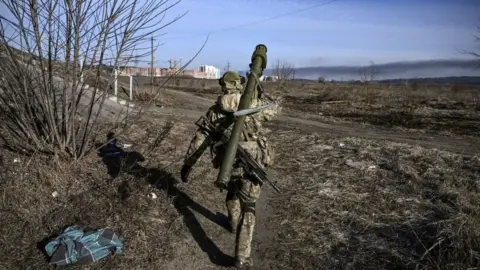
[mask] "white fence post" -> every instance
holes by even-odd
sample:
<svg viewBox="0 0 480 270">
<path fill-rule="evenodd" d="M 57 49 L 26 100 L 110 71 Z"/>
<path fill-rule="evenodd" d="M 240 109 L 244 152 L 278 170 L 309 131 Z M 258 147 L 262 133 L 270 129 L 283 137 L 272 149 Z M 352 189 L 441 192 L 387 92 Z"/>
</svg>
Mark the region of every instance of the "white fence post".
<svg viewBox="0 0 480 270">
<path fill-rule="evenodd" d="M 129 76 L 130 78 L 130 90 L 129 94 L 130 100 L 133 100 L 133 76 Z"/>
<path fill-rule="evenodd" d="M 118 70 L 116 69 L 114 69 L 114 95 L 117 96 L 118 92 L 117 93 L 118 89 Z"/>
</svg>

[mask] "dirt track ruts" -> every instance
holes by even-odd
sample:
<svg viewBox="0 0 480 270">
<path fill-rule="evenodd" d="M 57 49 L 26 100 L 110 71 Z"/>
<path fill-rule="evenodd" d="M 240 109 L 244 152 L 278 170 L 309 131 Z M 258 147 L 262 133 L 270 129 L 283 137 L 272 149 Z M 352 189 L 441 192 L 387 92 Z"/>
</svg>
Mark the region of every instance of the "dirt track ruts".
<svg viewBox="0 0 480 270">
<path fill-rule="evenodd" d="M 364 127 L 356 123 L 346 124 L 326 123 L 319 121 L 285 115 L 281 115 L 275 120 L 266 124 L 267 128 L 269 125 L 282 126 L 286 126 L 306 131 L 306 132 L 327 133 L 334 136 L 355 137 L 370 139 L 392 141 L 414 145 L 418 145 L 427 148 L 435 148 L 441 150 L 472 156 L 480 153 L 480 142 L 479 138 L 435 136 L 411 132 L 394 131 L 380 128 Z M 206 98 L 197 96 L 186 92 L 174 90 L 167 90 L 169 93 L 174 94 L 177 98 L 186 100 L 190 103 L 184 108 L 156 108 L 150 111 L 157 115 L 170 115 L 174 117 L 186 117 L 193 120 L 204 114 L 208 107 L 212 105 L 215 101 Z"/>
</svg>

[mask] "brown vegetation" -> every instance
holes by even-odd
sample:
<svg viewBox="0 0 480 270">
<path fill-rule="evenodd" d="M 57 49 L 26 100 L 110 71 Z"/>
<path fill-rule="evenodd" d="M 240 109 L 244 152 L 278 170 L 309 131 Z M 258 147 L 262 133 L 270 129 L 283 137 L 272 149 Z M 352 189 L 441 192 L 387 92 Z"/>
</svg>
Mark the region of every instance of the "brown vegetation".
<svg viewBox="0 0 480 270">
<path fill-rule="evenodd" d="M 279 251 L 281 263 L 279 268 L 314 269 L 321 265 L 323 269 L 430 269 L 434 268 L 461 269 L 477 266 L 480 262 L 480 247 L 478 226 L 480 206 L 476 198 L 480 190 L 478 181 L 480 161 L 478 157 L 465 157 L 435 150 L 428 150 L 403 144 L 383 143 L 352 138 L 331 138 L 316 134 L 293 137 L 292 131 L 284 130 L 275 135 L 274 140 L 284 154 L 279 156 L 276 168 L 286 183 L 285 193 L 273 199 L 278 212 L 273 221 L 280 233 Z"/>
<path fill-rule="evenodd" d="M 167 187 L 163 185 L 172 179 L 164 169 L 171 162 L 167 157 L 174 154 L 171 141 L 168 137 L 171 127 L 162 123 L 157 123 L 166 128 L 140 128 L 134 124 L 127 132 L 128 137 L 119 137 L 125 142 L 145 142 L 144 147 L 136 145 L 135 150 L 142 151 L 145 161 L 135 165 L 130 161 L 122 166 L 120 176 L 113 180 L 108 174 L 107 165 L 94 152 L 79 162 L 62 162 L 39 156 L 28 157 L 8 151 L 1 152 L 2 169 L 0 176 L 0 188 L 2 192 L 0 230 L 3 236 L 0 240 L 0 269 L 22 269 L 30 267 L 37 269 L 49 269 L 42 251 L 47 240 L 69 225 L 81 225 L 91 228 L 111 228 L 119 234 L 125 243 L 125 255 L 102 261 L 95 265 L 95 269 L 128 269 L 132 267 L 148 268 L 152 265 L 160 265 L 172 257 L 175 241 L 179 241 L 184 233 L 173 209 L 169 207 L 169 199 L 164 191 Z M 106 136 L 98 137 L 97 143 L 104 144 Z M 148 196 L 153 192 L 159 197 L 155 200 Z M 104 131 L 115 130 L 114 126 L 106 126 Z M 156 159 L 156 153 L 161 153 L 164 158 Z M 164 145 L 163 140 L 171 142 Z M 53 192 L 59 194 L 55 198 Z"/>
<path fill-rule="evenodd" d="M 479 194 L 480 159 L 476 156 L 469 156 L 388 141 L 359 139 L 353 134 L 343 138 L 333 130 L 330 134 L 316 134 L 298 127 L 289 129 L 279 121 L 266 125 L 271 131 L 267 134 L 277 150 L 276 163 L 274 167 L 282 194 L 271 194 L 268 186 L 264 189 L 270 209 L 261 211 L 255 237 L 254 257 L 259 269 L 430 269 L 435 268 L 466 269 L 480 265 Z M 167 120 L 153 110 L 143 121 L 130 125 L 93 125 L 98 132 L 89 136 L 90 143 L 98 146 L 106 142 L 105 133 L 123 131 L 119 141 L 133 144 L 129 154 L 120 165 L 121 173 L 113 180 L 111 163 L 94 152 L 84 151 L 84 158 L 75 161 L 63 159 L 57 155 L 45 156 L 37 153 L 27 156 L 21 149 L 16 151 L 3 150 L 0 154 L 0 189 L 2 193 L 0 203 L 0 268 L 11 269 L 21 268 L 48 269 L 42 250 L 44 242 L 65 227 L 73 224 L 96 228 L 110 227 L 125 240 L 125 254 L 93 264 L 94 269 L 200 269 L 228 267 L 234 239 L 222 226 L 224 194 L 213 188 L 212 182 L 216 175 L 206 153 L 196 166 L 188 185 L 177 185 L 178 174 L 186 148 L 195 128 L 193 119 L 180 116 Z M 386 85 L 371 83 L 372 73 L 366 72 L 364 84 L 339 84 L 283 80 L 281 86 L 275 82 L 265 83 L 267 93 L 283 97 L 284 114 L 333 123 L 362 123 L 374 132 L 380 129 L 403 129 L 414 139 L 419 132 L 452 135 L 467 140 L 480 135 L 480 91 L 477 87 L 430 85 Z M 217 80 L 175 78 L 157 78 L 154 84 L 183 92 L 154 88 L 140 77 L 133 99 L 171 108 L 195 108 L 191 94 L 204 97 L 207 105 L 220 93 Z M 107 91 L 113 91 L 107 74 L 86 73 L 86 83 Z M 39 97 L 32 97 L 38 106 L 37 112 L 51 122 L 51 132 L 57 129 L 54 110 L 46 108 L 52 103 L 38 102 Z M 73 138 L 74 126 L 71 121 L 60 141 L 66 147 Z M 12 91 L 26 87 L 22 78 L 1 91 Z M 128 87 L 128 79 L 120 76 L 119 92 L 123 98 Z M 0 105 L 15 101 L 18 109 L 22 103 L 10 92 Z M 15 132 L 12 120 L 3 115 L 2 121 L 10 121 L 9 132 Z M 50 85 L 44 85 L 40 92 L 47 96 Z M 27 120 L 36 116 L 19 113 L 14 121 L 28 115 Z M 47 140 L 44 145 L 51 146 L 53 142 Z"/>
<path fill-rule="evenodd" d="M 440 268 L 465 269 L 480 264 L 480 232 L 477 225 L 480 220 L 478 203 L 480 164 L 479 158 L 379 140 L 364 140 L 353 137 L 338 137 L 288 128 L 277 123 L 267 127 L 272 131 L 268 135 L 277 150 L 275 169 L 282 194 L 269 194 L 270 212 L 260 212 L 266 216 L 255 237 L 259 244 L 254 250 L 256 264 L 263 269 L 326 269 L 336 268 L 387 269 L 391 268 L 422 269 Z M 0 186 L 4 193 L 0 210 L 5 218 L 0 226 L 7 237 L 0 240 L 5 251 L 1 266 L 8 268 L 21 265 L 45 268 L 44 257 L 35 245 L 71 223 L 96 227 L 111 227 L 125 239 L 126 256 L 117 256 L 94 265 L 100 269 L 130 269 L 134 267 L 150 268 L 168 264 L 174 269 L 179 265 L 200 269 L 225 266 L 229 258 L 218 249 L 233 246 L 233 239 L 221 226 L 206 219 L 199 219 L 185 204 L 207 211 L 222 211 L 224 197 L 211 186 L 216 172 L 210 168 L 207 153 L 193 172 L 191 183 L 183 190 L 174 187 L 177 196 L 169 196 L 182 163 L 182 157 L 194 129 L 193 120 L 175 118 L 171 128 L 155 115 L 132 126 L 119 139 L 134 144 L 132 149 L 146 157 L 139 167 L 126 171 L 110 183 L 105 165 L 93 153 L 81 162 L 50 161 L 37 157 L 29 158 L 10 152 L 2 152 L 4 170 L 1 175 Z M 456 129 L 431 116 L 427 126 L 417 127 L 426 130 L 436 126 L 440 131 L 447 130 L 454 134 L 476 134 L 474 124 L 467 125 L 468 121 L 478 121 L 478 112 L 471 97 L 476 89 L 468 87 L 454 91 L 447 87 L 423 86 L 417 91 L 400 90 L 405 86 L 372 85 L 372 103 L 365 104 L 362 89 L 354 85 L 310 84 L 296 84 L 290 81 L 288 89 L 273 94 L 285 96 L 285 113 L 302 116 L 322 113 L 325 121 L 372 121 L 373 117 L 387 116 L 392 117 L 372 125 L 405 127 L 414 120 L 404 115 L 422 116 L 441 115 L 448 117 L 460 112 L 456 123 L 465 123 L 464 129 Z M 178 90 L 213 99 L 218 93 L 216 81 L 208 81 L 203 89 L 201 82 L 190 79 L 179 85 Z M 165 91 L 162 95 L 172 102 L 164 106 L 186 106 L 171 92 Z M 273 92 L 276 86 L 266 83 L 267 91 Z M 189 254 L 188 260 L 178 258 L 179 254 Z M 397 115 L 396 121 L 392 120 L 394 111 L 405 112 Z M 158 199 L 148 198 L 151 192 L 157 193 Z M 357 117 L 341 114 L 346 112 L 358 113 Z M 53 191 L 60 193 L 56 199 L 50 195 Z M 24 228 L 21 232 L 9 233 L 19 227 Z M 18 156 L 22 163 L 12 163 Z M 192 82 L 200 85 L 189 89 Z M 104 127 L 105 132 L 113 127 Z M 196 241 L 187 243 L 192 237 Z M 15 247 L 20 242 L 26 244 Z"/>
<path fill-rule="evenodd" d="M 349 121 L 391 128 L 408 129 L 423 132 L 441 133 L 445 135 L 478 135 L 480 124 L 480 88 L 475 86 L 422 85 L 414 84 L 411 89 L 401 85 L 369 84 L 366 92 L 364 86 L 353 84 L 334 84 L 302 83 L 293 81 L 287 83 L 284 90 L 279 89 L 273 81 L 264 83 L 267 92 L 284 97 L 284 106 L 285 112 L 295 115 L 303 115 L 307 114 L 323 121 Z M 218 94 L 218 87 L 215 81 L 211 81 L 206 87 L 192 87 L 186 83 L 182 85 L 170 88 L 185 91 L 199 96 L 213 98 Z"/>
<path fill-rule="evenodd" d="M 310 118 L 328 122 L 353 122 L 380 127 L 452 136 L 458 135 L 473 136 L 480 135 L 480 90 L 479 86 L 449 85 L 429 85 L 417 83 L 410 85 L 378 84 L 372 83 L 366 85 L 321 83 L 309 82 L 287 81 L 281 89 L 276 82 L 264 82 L 267 93 L 284 97 L 283 112 L 291 115 Z M 219 87 L 216 80 L 210 80 L 204 81 L 194 78 L 181 80 L 177 84 L 167 84 L 166 87 L 187 92 L 202 97 L 213 99 L 219 94 Z M 368 91 L 364 88 L 368 86 Z"/>
<path fill-rule="evenodd" d="M 168 22 L 163 22 L 164 14 L 179 2 L 170 4 L 166 1 L 107 1 L 99 2 L 91 0 L 62 2 L 57 0 L 47 1 L 22 1 L 0 0 L 2 7 L 11 19 L 0 16 L 0 72 L 2 76 L 0 83 L 0 138 L 9 148 L 30 153 L 41 153 L 69 158 L 79 158 L 87 154 L 92 148 L 91 142 L 96 135 L 98 122 L 106 99 L 106 89 L 110 88 L 112 80 L 105 81 L 102 66 L 109 64 L 113 66 L 125 65 L 123 58 L 134 53 L 145 53 L 138 46 L 162 29 L 180 18 L 180 16 Z M 87 76 L 92 89 L 86 89 L 83 75 Z"/>
</svg>

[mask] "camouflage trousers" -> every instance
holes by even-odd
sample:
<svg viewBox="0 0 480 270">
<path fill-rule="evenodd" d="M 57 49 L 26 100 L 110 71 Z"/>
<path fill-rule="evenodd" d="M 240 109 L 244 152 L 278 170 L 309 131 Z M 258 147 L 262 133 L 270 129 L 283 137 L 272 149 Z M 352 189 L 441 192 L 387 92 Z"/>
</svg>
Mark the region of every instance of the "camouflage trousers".
<svg viewBox="0 0 480 270">
<path fill-rule="evenodd" d="M 240 178 L 233 178 L 228 191 L 226 199 L 226 204 L 228 211 L 228 219 L 233 232 L 236 232 L 236 236 L 235 255 L 237 259 L 245 259 L 250 258 L 255 222 L 255 206 L 256 202 L 260 196 L 261 190 L 261 185 L 254 183 L 247 179 L 239 177 Z"/>
</svg>

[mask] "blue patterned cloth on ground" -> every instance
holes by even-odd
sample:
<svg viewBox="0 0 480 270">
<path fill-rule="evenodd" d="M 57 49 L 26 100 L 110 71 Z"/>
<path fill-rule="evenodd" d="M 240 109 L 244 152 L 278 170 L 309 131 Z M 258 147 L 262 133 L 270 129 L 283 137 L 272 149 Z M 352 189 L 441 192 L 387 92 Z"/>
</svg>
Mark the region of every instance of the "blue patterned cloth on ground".
<svg viewBox="0 0 480 270">
<path fill-rule="evenodd" d="M 90 231 L 85 233 L 80 226 L 72 226 L 67 228 L 58 236 L 46 244 L 45 249 L 47 254 L 50 258 L 50 263 L 58 266 L 63 265 L 69 265 L 77 263 L 84 264 L 94 262 L 113 254 L 123 254 L 123 243 L 113 231 L 109 229 L 101 229 Z"/>
</svg>

